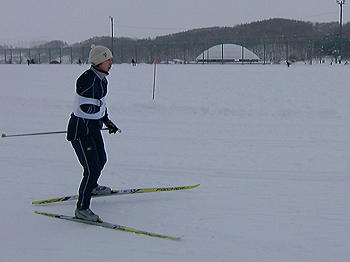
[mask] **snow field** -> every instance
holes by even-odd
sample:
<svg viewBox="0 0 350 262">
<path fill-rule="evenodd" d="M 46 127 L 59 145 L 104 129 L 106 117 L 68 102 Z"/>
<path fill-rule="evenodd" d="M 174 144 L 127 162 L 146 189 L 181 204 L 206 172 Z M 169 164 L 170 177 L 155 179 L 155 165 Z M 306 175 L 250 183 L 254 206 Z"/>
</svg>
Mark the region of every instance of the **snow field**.
<svg viewBox="0 0 350 262">
<path fill-rule="evenodd" d="M 100 183 L 117 189 L 162 186 L 177 186 L 201 183 L 200 187 L 194 190 L 102 198 L 92 200 L 92 209 L 106 221 L 163 234 L 185 235 L 181 243 L 67 222 L 35 215 L 34 210 L 71 215 L 74 210 L 75 202 L 33 207 L 30 201 L 75 194 L 81 178 L 81 169 L 70 145 L 63 134 L 0 139 L 0 161 L 2 181 L 0 195 L 2 200 L 0 258 L 4 261 L 91 261 L 103 259 L 117 261 L 306 261 L 349 261 L 350 232 L 349 207 L 350 193 L 349 116 L 350 110 L 349 67 L 340 65 L 294 65 L 290 68 L 276 65 L 157 65 L 156 99 L 152 100 L 153 65 L 140 65 L 136 67 L 129 65 L 114 65 L 109 76 L 109 93 L 107 100 L 110 117 L 124 132 L 114 135 L 104 134 L 109 160 L 100 179 Z M 65 130 L 73 102 L 75 79 L 88 67 L 75 65 L 0 65 L 0 132 L 10 134 Z"/>
</svg>

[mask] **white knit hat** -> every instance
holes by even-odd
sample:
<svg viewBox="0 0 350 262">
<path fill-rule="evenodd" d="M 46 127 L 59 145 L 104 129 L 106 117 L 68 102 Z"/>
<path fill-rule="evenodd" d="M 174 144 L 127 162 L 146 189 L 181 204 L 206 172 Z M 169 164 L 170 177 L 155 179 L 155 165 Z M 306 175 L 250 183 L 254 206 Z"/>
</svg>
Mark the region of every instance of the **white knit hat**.
<svg viewBox="0 0 350 262">
<path fill-rule="evenodd" d="M 112 52 L 106 47 L 101 45 L 91 45 L 91 49 L 89 55 L 89 63 L 90 63 L 95 66 L 98 65 L 107 60 L 113 58 Z"/>
</svg>

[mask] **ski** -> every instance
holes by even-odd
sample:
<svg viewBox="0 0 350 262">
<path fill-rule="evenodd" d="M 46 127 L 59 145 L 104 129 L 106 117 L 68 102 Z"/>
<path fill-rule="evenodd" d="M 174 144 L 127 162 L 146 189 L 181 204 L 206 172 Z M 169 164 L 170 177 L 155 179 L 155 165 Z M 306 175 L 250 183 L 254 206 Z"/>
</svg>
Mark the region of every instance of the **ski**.
<svg viewBox="0 0 350 262">
<path fill-rule="evenodd" d="M 100 227 L 129 232 L 137 234 L 140 234 L 153 237 L 166 239 L 175 240 L 179 240 L 182 238 L 180 237 L 176 237 L 149 232 L 128 227 L 112 223 L 105 222 L 101 220 L 99 221 L 88 221 L 76 218 L 72 216 L 61 215 L 43 212 L 38 211 L 34 211 L 34 213 L 46 216 L 74 222 L 81 223 L 89 225 L 100 226 Z"/>
<path fill-rule="evenodd" d="M 191 189 L 198 187 L 201 184 L 197 184 L 195 185 L 190 186 L 170 187 L 146 188 L 131 189 L 117 190 L 112 190 L 111 194 L 109 195 L 101 195 L 95 194 L 91 196 L 93 197 L 103 197 L 119 195 L 131 194 L 146 193 L 156 192 L 175 191 Z M 71 200 L 76 200 L 78 199 L 78 195 L 72 195 L 70 196 L 61 197 L 37 201 L 32 202 L 32 204 L 36 205 L 45 204 L 55 203 L 59 202 L 63 202 Z"/>
</svg>

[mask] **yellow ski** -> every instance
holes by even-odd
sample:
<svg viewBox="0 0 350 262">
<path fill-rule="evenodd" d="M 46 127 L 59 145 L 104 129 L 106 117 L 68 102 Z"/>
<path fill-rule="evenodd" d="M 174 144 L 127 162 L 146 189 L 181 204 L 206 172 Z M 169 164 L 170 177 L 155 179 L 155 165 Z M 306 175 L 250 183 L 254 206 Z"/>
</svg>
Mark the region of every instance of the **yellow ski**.
<svg viewBox="0 0 350 262">
<path fill-rule="evenodd" d="M 61 215 L 43 212 L 37 211 L 33 211 L 37 214 L 60 219 L 65 220 L 91 225 L 98 226 L 111 229 L 117 230 L 134 233 L 136 234 L 140 234 L 148 236 L 166 239 L 175 240 L 179 240 L 182 238 L 180 237 L 176 237 L 165 235 L 158 234 L 141 230 L 135 229 L 120 225 L 112 223 L 105 222 L 101 220 L 99 221 L 89 221 L 76 218 L 72 216 Z"/>
<path fill-rule="evenodd" d="M 112 190 L 111 194 L 109 195 L 101 195 L 95 194 L 97 195 L 92 195 L 92 197 L 103 197 L 119 195 L 132 194 L 145 193 L 158 192 L 175 191 L 191 189 L 198 187 L 201 184 L 197 184 L 195 185 L 188 186 L 170 187 L 147 188 L 130 189 L 118 190 Z M 78 199 L 78 195 L 73 195 L 71 196 L 70 196 L 55 198 L 45 200 L 35 201 L 31 203 L 37 205 L 42 204 L 47 204 L 61 202 Z"/>
</svg>

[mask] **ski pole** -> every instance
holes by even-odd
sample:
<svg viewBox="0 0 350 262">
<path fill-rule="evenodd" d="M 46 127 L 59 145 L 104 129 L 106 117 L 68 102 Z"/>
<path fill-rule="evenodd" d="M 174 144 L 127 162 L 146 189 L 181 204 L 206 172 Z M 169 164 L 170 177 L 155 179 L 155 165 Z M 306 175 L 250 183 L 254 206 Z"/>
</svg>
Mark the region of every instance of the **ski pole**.
<svg viewBox="0 0 350 262">
<path fill-rule="evenodd" d="M 11 135 L 2 134 L 2 138 L 11 137 L 29 136 L 40 135 L 57 134 L 61 133 L 65 133 L 68 131 L 54 131 L 52 132 L 46 132 L 32 133 L 16 134 L 9 134 Z"/>
<path fill-rule="evenodd" d="M 43 135 L 56 134 L 67 133 L 67 131 L 53 131 L 51 132 L 46 132 L 32 133 L 16 134 L 9 134 L 11 135 L 2 134 L 1 138 L 12 137 L 21 137 L 26 136 Z M 121 133 L 121 131 L 122 130 L 118 129 L 117 133 Z M 102 128 L 102 130 L 108 130 L 108 128 Z"/>
</svg>

